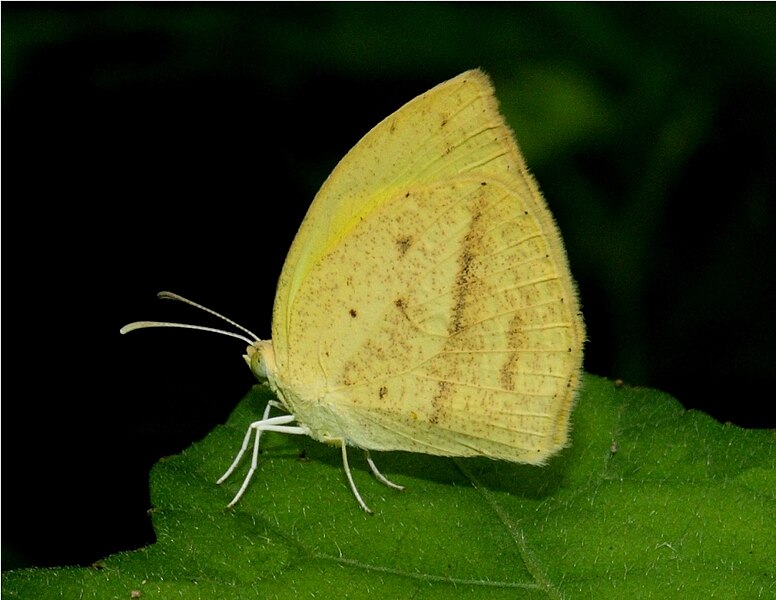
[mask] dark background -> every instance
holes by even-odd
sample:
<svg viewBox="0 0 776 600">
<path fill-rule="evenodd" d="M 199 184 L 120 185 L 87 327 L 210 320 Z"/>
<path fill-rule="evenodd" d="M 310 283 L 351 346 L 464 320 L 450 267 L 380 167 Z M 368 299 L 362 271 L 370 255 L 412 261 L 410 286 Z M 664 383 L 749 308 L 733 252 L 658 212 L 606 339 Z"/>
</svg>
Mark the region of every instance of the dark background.
<svg viewBox="0 0 776 600">
<path fill-rule="evenodd" d="M 135 319 L 168 319 L 212 325 L 207 316 L 175 303 L 155 300 L 157 290 L 168 289 L 191 297 L 268 337 L 275 283 L 291 240 L 314 193 L 335 164 L 368 129 L 412 97 L 468 68 L 482 67 L 493 76 L 503 109 L 560 225 L 580 288 L 588 329 L 586 371 L 670 391 L 685 405 L 746 427 L 774 427 L 776 263 L 774 209 L 776 181 L 776 13 L 770 4 L 529 5 L 447 4 L 37 4 L 2 3 L 3 374 L 2 483 L 3 566 L 87 564 L 110 553 L 151 543 L 147 472 L 160 457 L 178 452 L 222 422 L 254 381 L 242 360 L 243 344 L 226 337 L 163 329 L 119 337 L 118 327 Z"/>
</svg>

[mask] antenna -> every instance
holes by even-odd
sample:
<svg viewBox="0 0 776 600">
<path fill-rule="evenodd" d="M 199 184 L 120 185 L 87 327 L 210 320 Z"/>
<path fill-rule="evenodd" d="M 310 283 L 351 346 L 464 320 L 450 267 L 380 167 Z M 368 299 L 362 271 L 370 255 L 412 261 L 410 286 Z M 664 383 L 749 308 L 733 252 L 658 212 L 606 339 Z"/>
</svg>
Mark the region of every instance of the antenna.
<svg viewBox="0 0 776 600">
<path fill-rule="evenodd" d="M 226 322 L 236 328 L 248 334 L 250 338 L 235 332 L 228 331 L 210 327 L 180 323 L 170 322 L 142 321 L 133 322 L 123 326 L 120 330 L 120 334 L 125 334 L 135 330 L 147 328 L 166 327 L 198 330 L 216 333 L 236 338 L 241 340 L 251 345 L 261 340 L 258 336 L 243 326 L 215 311 L 172 292 L 162 291 L 157 294 L 157 298 L 175 300 L 187 304 L 210 314 Z"/>
</svg>

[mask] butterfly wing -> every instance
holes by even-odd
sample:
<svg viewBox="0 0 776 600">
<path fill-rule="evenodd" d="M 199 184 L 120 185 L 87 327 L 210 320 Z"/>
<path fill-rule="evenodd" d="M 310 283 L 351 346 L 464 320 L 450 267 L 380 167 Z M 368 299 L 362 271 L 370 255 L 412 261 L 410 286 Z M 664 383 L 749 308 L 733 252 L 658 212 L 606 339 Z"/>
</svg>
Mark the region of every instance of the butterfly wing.
<svg viewBox="0 0 776 600">
<path fill-rule="evenodd" d="M 499 111 L 488 78 L 478 71 L 469 71 L 424 93 L 376 126 L 341 161 L 315 198 L 291 248 L 280 278 L 273 316 L 273 341 L 276 365 L 275 382 L 295 414 L 320 440 L 339 436 L 354 445 L 372 449 L 398 449 L 446 455 L 480 455 L 537 463 L 566 443 L 569 415 L 578 383 L 584 334 L 574 288 L 559 233 Z"/>
</svg>

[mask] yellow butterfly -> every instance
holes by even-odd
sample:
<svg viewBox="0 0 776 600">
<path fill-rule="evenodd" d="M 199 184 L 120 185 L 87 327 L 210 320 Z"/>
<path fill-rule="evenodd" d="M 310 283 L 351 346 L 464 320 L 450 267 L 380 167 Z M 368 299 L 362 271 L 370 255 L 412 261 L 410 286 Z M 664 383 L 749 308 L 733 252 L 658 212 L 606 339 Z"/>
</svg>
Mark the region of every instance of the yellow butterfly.
<svg viewBox="0 0 776 600">
<path fill-rule="evenodd" d="M 488 76 L 474 69 L 439 85 L 411 101 L 377 125 L 339 163 L 313 201 L 286 258 L 277 288 L 272 321 L 272 339 L 266 342 L 222 315 L 166 291 L 159 296 L 184 301 L 222 318 L 251 337 L 224 331 L 249 343 L 245 359 L 259 380 L 267 382 L 277 397 L 248 428 L 239 453 L 219 483 L 233 472 L 254 439 L 250 469 L 230 506 L 240 499 L 257 467 L 260 436 L 264 430 L 300 434 L 340 446 L 346 476 L 360 507 L 371 512 L 356 488 L 348 465 L 347 446 L 365 449 L 369 466 L 381 483 L 401 489 L 379 473 L 368 450 L 399 450 L 445 456 L 479 456 L 538 465 L 567 444 L 569 418 L 579 385 L 585 330 L 560 234 L 500 112 Z M 218 331 L 173 323 L 139 322 L 123 327 L 122 334 L 141 327 L 172 326 Z M 285 414 L 270 417 L 273 406 Z"/>
</svg>

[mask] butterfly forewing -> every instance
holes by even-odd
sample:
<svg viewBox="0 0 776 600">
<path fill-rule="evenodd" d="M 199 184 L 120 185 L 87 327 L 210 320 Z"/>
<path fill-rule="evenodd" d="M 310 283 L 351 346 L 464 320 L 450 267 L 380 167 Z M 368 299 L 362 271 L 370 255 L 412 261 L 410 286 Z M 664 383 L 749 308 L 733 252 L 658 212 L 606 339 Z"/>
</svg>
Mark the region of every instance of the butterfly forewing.
<svg viewBox="0 0 776 600">
<path fill-rule="evenodd" d="M 524 462 L 540 462 L 565 444 L 568 420 L 578 382 L 584 333 L 574 289 L 557 229 L 532 179 L 528 176 L 510 131 L 500 117 L 488 78 L 478 72 L 468 72 L 411 101 L 372 130 L 340 163 L 316 197 L 290 251 L 278 288 L 273 323 L 277 386 L 288 399 L 298 420 L 321 439 L 342 437 L 352 444 L 371 449 L 396 449 L 447 455 L 483 455 Z"/>
</svg>

